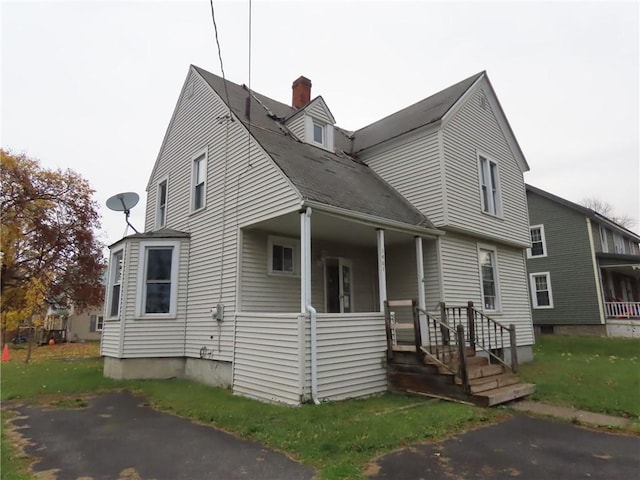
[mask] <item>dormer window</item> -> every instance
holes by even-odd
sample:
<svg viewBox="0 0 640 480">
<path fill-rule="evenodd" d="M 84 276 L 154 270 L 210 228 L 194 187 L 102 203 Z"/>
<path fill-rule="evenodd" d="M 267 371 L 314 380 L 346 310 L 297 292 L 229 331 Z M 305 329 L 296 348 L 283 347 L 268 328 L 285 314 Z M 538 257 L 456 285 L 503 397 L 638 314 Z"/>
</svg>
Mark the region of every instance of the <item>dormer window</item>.
<svg viewBox="0 0 640 480">
<path fill-rule="evenodd" d="M 313 124 L 313 141 L 318 144 L 324 146 L 324 139 L 325 135 L 324 134 L 325 126 L 318 123 L 314 121 Z"/>
</svg>

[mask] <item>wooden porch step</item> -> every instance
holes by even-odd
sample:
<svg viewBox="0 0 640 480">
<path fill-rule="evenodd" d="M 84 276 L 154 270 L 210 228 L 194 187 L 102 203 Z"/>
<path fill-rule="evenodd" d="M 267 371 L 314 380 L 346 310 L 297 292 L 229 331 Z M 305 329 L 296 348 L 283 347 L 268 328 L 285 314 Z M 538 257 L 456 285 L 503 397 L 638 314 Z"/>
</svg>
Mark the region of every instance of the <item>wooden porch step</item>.
<svg viewBox="0 0 640 480">
<path fill-rule="evenodd" d="M 421 347 L 421 350 L 426 353 L 436 354 L 436 352 L 441 355 L 445 354 L 450 355 L 453 357 L 458 357 L 458 350 L 457 346 L 453 345 L 438 345 L 440 346 Z M 465 353 L 467 357 L 474 356 L 476 355 L 476 350 L 472 347 L 465 347 Z"/>
<path fill-rule="evenodd" d="M 416 352 L 416 348 L 415 345 L 394 345 L 393 347 L 393 351 L 396 352 Z"/>
<path fill-rule="evenodd" d="M 413 330 L 414 328 L 414 324 L 412 323 L 393 323 L 391 326 L 392 329 L 399 330 Z"/>
<path fill-rule="evenodd" d="M 482 406 L 488 407 L 517 399 L 531 394 L 535 392 L 535 384 L 522 383 L 515 384 L 481 392 L 474 394 L 475 397 L 479 399 Z"/>
<path fill-rule="evenodd" d="M 468 374 L 468 379 L 470 380 L 502 374 L 505 370 L 503 365 L 497 364 L 489 364 L 487 365 L 479 365 L 469 366 L 467 370 Z"/>
<path fill-rule="evenodd" d="M 472 357 L 467 357 L 466 362 L 468 368 L 482 366 L 488 366 L 489 362 L 486 357 L 478 356 L 474 356 Z M 446 362 L 451 370 L 456 371 L 459 369 L 459 362 L 456 360 L 452 361 Z M 450 370 L 442 366 L 438 366 L 439 373 L 444 373 Z M 425 364 L 435 364 L 436 362 L 429 358 L 430 362 L 425 361 Z"/>
<path fill-rule="evenodd" d="M 478 393 L 503 387 L 519 383 L 521 379 L 517 376 L 510 373 L 505 373 L 497 375 L 477 378 L 469 381 L 471 393 Z M 462 382 L 460 378 L 456 377 L 455 383 L 461 386 Z"/>
</svg>

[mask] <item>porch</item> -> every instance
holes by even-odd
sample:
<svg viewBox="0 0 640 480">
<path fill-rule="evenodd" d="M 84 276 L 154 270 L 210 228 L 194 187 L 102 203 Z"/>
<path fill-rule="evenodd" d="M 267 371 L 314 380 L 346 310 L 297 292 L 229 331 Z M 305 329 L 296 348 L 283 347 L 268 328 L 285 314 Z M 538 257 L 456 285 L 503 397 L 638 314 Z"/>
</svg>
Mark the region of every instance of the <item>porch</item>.
<svg viewBox="0 0 640 480">
<path fill-rule="evenodd" d="M 600 276 L 602 285 L 603 307 L 606 324 L 606 331 L 608 336 L 632 337 L 636 338 L 640 337 L 640 257 L 633 255 L 599 253 L 598 258 L 600 266 Z"/>
</svg>

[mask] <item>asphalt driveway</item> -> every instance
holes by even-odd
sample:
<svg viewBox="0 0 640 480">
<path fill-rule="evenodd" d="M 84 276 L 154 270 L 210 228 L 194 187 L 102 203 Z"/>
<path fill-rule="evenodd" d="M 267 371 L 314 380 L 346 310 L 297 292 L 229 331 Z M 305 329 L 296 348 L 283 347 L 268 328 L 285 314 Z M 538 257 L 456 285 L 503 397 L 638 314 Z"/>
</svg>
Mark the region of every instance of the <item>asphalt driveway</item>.
<svg viewBox="0 0 640 480">
<path fill-rule="evenodd" d="M 257 443 L 237 438 L 220 430 L 157 411 L 141 405 L 144 400 L 127 393 L 114 393 L 90 400 L 87 409 L 48 409 L 38 406 L 24 406 L 12 409 L 21 414 L 12 422 L 31 443 L 25 450 L 28 455 L 41 459 L 34 466 L 34 471 L 57 470 L 52 477 L 61 480 L 91 479 L 96 480 L 132 480 L 267 479 L 312 479 L 315 471 Z"/>
<path fill-rule="evenodd" d="M 503 479 L 516 478 L 520 480 L 576 480 L 580 479 L 627 480 L 640 478 L 640 437 L 614 434 L 582 428 L 575 425 L 521 415 L 517 415 L 501 423 L 470 431 L 442 442 L 416 445 L 383 457 L 368 467 L 372 479 L 416 480 L 423 479 Z"/>
</svg>

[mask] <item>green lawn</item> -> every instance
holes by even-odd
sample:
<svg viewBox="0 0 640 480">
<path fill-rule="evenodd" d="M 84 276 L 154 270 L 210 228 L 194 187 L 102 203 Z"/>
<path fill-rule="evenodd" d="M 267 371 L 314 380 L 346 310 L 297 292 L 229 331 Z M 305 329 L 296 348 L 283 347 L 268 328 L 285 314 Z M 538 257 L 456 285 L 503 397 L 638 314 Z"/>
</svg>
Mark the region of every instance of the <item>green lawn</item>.
<svg viewBox="0 0 640 480">
<path fill-rule="evenodd" d="M 523 380 L 537 385 L 533 399 L 552 404 L 567 406 L 589 411 L 640 419 L 640 339 L 550 336 L 544 335 L 538 337 L 534 352 L 534 362 L 521 365 L 520 375 Z"/>
<path fill-rule="evenodd" d="M 255 440 L 282 451 L 319 470 L 321 479 L 362 478 L 365 465 L 375 457 L 411 443 L 437 439 L 491 421 L 504 414 L 502 410 L 476 408 L 454 403 L 439 402 L 400 395 L 386 395 L 371 398 L 295 408 L 263 403 L 232 395 L 228 391 L 181 380 L 120 382 L 103 378 L 101 358 L 83 358 L 72 349 L 43 347 L 37 350 L 33 363 L 26 365 L 18 361 L 20 351 L 7 363 L 2 364 L 1 399 L 45 402 L 54 406 L 78 406 L 84 403 L 83 395 L 115 389 L 124 389 L 139 392 L 156 408 L 216 426 L 243 437 Z M 523 380 L 538 384 L 534 399 L 554 404 L 636 418 L 640 417 L 640 340 L 542 336 L 536 345 L 534 362 L 520 366 Z M 2 478 L 9 480 L 29 479 L 24 460 L 16 449 L 10 448 L 11 440 L 3 427 L 2 438 Z M 2 411 L 3 423 L 9 413 Z"/>
</svg>

